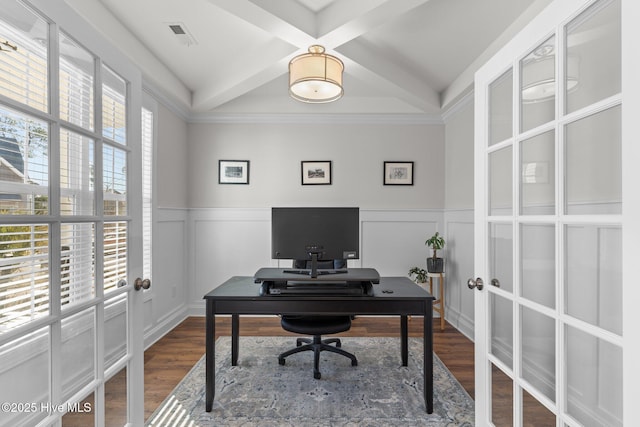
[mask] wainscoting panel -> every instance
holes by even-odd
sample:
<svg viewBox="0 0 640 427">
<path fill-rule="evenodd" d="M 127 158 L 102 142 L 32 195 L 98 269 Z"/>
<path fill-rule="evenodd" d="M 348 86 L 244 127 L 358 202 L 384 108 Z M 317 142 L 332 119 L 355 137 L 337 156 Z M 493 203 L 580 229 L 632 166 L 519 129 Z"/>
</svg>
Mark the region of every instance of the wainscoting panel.
<svg viewBox="0 0 640 427">
<path fill-rule="evenodd" d="M 474 276 L 474 217 L 473 210 L 449 211 L 445 213 L 446 233 L 446 243 L 445 247 L 446 259 L 446 279 L 445 300 L 446 304 L 445 319 L 469 338 L 473 340 L 474 336 L 474 292 L 468 288 L 466 283 L 469 278 Z"/>
<path fill-rule="evenodd" d="M 145 348 L 160 338 L 184 319 L 187 314 L 188 286 L 187 226 L 188 210 L 182 209 L 157 208 L 154 212 L 152 265 L 153 273 L 151 278 L 152 284 L 151 289 L 145 292 L 144 312 L 145 316 Z"/>
<path fill-rule="evenodd" d="M 259 268 L 274 265 L 270 257 L 271 232 L 270 217 L 270 209 L 222 209 L 200 209 L 191 211 L 190 220 L 190 288 L 189 303 L 192 315 L 204 315 L 204 305 L 203 296 L 232 276 L 252 276 Z"/>
<path fill-rule="evenodd" d="M 191 315 L 204 315 L 204 305 L 203 296 L 212 289 L 234 275 L 252 275 L 257 269 L 267 266 L 280 267 L 289 266 L 291 262 L 272 260 L 270 254 L 271 236 L 270 209 L 217 208 L 192 210 L 190 214 L 189 281 L 189 311 Z M 426 267 L 427 248 L 423 242 L 436 230 L 444 230 L 441 210 L 369 210 L 361 209 L 361 259 L 348 263 L 352 267 L 375 267 L 382 275 L 407 276 L 408 271 L 413 265 Z"/>
<path fill-rule="evenodd" d="M 415 266 L 426 269 L 426 258 L 429 253 L 429 249 L 424 243 L 428 237 L 439 230 L 443 234 L 442 212 L 438 210 L 421 210 L 417 211 L 361 211 L 361 266 L 376 268 L 382 276 L 407 276 L 409 269 Z"/>
</svg>

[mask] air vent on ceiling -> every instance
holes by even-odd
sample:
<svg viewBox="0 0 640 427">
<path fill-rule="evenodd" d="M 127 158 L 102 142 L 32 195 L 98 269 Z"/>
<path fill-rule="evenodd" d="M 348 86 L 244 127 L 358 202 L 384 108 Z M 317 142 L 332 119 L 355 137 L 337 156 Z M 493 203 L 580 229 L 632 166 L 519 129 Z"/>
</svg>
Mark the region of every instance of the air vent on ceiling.
<svg viewBox="0 0 640 427">
<path fill-rule="evenodd" d="M 188 46 L 194 45 L 198 44 L 196 40 L 183 23 L 179 22 L 172 22 L 170 23 L 165 23 L 181 44 Z"/>
<path fill-rule="evenodd" d="M 169 25 L 169 28 L 175 33 L 173 34 L 182 35 L 186 35 L 186 33 L 184 29 L 181 25 L 175 24 L 171 25 Z"/>
</svg>

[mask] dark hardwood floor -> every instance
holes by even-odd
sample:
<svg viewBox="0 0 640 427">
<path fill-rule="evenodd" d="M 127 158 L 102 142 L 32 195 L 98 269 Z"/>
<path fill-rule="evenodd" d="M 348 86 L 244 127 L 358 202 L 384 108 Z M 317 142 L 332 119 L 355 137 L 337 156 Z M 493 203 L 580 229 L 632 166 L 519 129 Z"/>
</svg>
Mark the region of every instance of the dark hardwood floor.
<svg viewBox="0 0 640 427">
<path fill-rule="evenodd" d="M 205 322 L 204 317 L 189 317 L 152 346 L 145 353 L 145 420 L 149 417 L 193 366 L 205 353 Z M 445 330 L 441 332 L 439 328 L 439 320 L 435 320 L 434 327 L 434 351 L 472 397 L 474 396 L 474 347 L 472 342 L 447 323 Z M 399 336 L 400 330 L 399 317 L 357 317 L 353 322 L 351 330 L 339 336 L 361 336 L 365 337 L 388 336 Z M 282 330 L 278 317 L 240 317 L 240 336 L 279 336 L 294 335 Z M 231 317 L 218 317 L 216 321 L 216 337 L 231 335 Z M 409 336 L 422 337 L 422 318 L 409 319 Z"/>
</svg>

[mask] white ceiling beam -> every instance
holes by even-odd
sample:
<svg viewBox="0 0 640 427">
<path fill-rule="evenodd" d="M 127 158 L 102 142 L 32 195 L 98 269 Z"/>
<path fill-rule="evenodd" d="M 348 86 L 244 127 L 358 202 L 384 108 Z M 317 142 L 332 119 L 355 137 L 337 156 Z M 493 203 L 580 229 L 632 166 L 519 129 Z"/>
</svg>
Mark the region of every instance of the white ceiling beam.
<svg viewBox="0 0 640 427">
<path fill-rule="evenodd" d="M 296 28 L 302 31 L 311 37 L 317 37 L 317 21 L 315 13 L 307 8 L 296 0 L 249 0 L 254 4 L 290 24 Z"/>
<path fill-rule="evenodd" d="M 428 96 L 416 92 L 398 84 L 398 80 L 391 80 L 381 76 L 373 72 L 368 68 L 348 58 L 344 58 L 345 68 L 349 68 L 349 73 L 374 88 L 380 89 L 381 93 L 395 93 L 395 97 L 407 103 L 428 114 L 440 114 L 440 108 L 439 95 L 431 90 Z M 402 94 L 399 97 L 398 92 Z"/>
<path fill-rule="evenodd" d="M 285 56 L 274 65 L 266 67 L 247 68 L 243 76 L 233 76 L 236 80 L 227 84 L 216 83 L 214 87 L 197 91 L 193 97 L 192 107 L 198 111 L 214 108 L 238 96 L 245 94 L 270 81 L 288 72 L 288 63 L 293 56 L 306 51 L 309 45 L 319 43 L 325 46 L 329 52 L 333 49 L 349 42 L 396 17 L 400 16 L 430 0 L 353 0 L 336 2 L 322 11 L 318 19 L 318 28 L 334 28 L 317 39 L 300 27 L 309 28 L 308 17 L 305 11 L 299 16 L 283 10 L 289 0 L 284 0 L 281 5 L 278 0 L 208 0 L 213 4 L 238 17 L 299 48 L 299 51 Z M 373 87 L 400 90 L 402 94 L 401 99 L 411 105 L 427 112 L 433 112 L 436 107 L 439 111 L 439 95 L 420 83 L 422 91 L 410 90 L 397 75 L 406 73 L 398 68 L 383 75 L 370 71 L 362 64 L 341 53 L 337 55 L 342 59 L 349 73 L 359 78 Z M 362 8 L 369 9 L 363 13 Z M 345 16 L 350 17 L 345 22 Z"/>
<path fill-rule="evenodd" d="M 284 57 L 280 60 L 276 62 L 271 62 L 267 67 L 259 69 L 253 69 L 248 73 L 238 78 L 233 83 L 223 82 L 217 82 L 215 86 L 201 89 L 193 94 L 192 109 L 197 112 L 201 112 L 211 110 L 221 105 L 247 93 L 279 77 L 288 71 L 288 64 L 290 60 L 296 54 L 293 54 L 288 57 Z"/>
<path fill-rule="evenodd" d="M 359 40 L 355 40 L 340 49 L 340 54 L 353 62 L 358 62 L 359 66 L 368 70 L 367 74 L 361 73 L 367 83 L 371 84 L 375 88 L 383 84 L 387 87 L 393 88 L 401 94 L 399 98 L 407 103 L 423 110 L 432 112 L 440 110 L 440 95 L 417 76 L 410 74 L 407 69 L 396 63 L 388 56 L 376 51 L 376 46 L 370 46 Z M 352 75 L 351 65 L 348 69 Z"/>
<path fill-rule="evenodd" d="M 313 42 L 314 38 L 295 24 L 291 23 L 286 20 L 248 0 L 207 0 L 212 4 L 259 28 L 263 29 L 267 33 L 272 35 L 294 46 L 307 46 Z"/>
<path fill-rule="evenodd" d="M 318 16 L 318 25 L 319 41 L 328 48 L 334 49 L 392 20 L 409 12 L 430 0 L 350 0 L 348 1 L 337 1 L 320 12 Z"/>
</svg>

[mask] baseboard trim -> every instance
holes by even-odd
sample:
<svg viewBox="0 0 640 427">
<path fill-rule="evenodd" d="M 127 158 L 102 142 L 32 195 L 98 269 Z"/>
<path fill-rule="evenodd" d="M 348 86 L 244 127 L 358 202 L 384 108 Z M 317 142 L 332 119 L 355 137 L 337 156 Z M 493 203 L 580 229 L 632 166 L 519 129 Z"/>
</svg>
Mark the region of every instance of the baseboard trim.
<svg viewBox="0 0 640 427">
<path fill-rule="evenodd" d="M 164 317 L 161 322 L 157 323 L 144 334 L 144 348 L 147 349 L 156 342 L 186 319 L 189 315 L 187 306 L 183 306 L 183 307 L 175 311 L 170 315 Z"/>
</svg>

